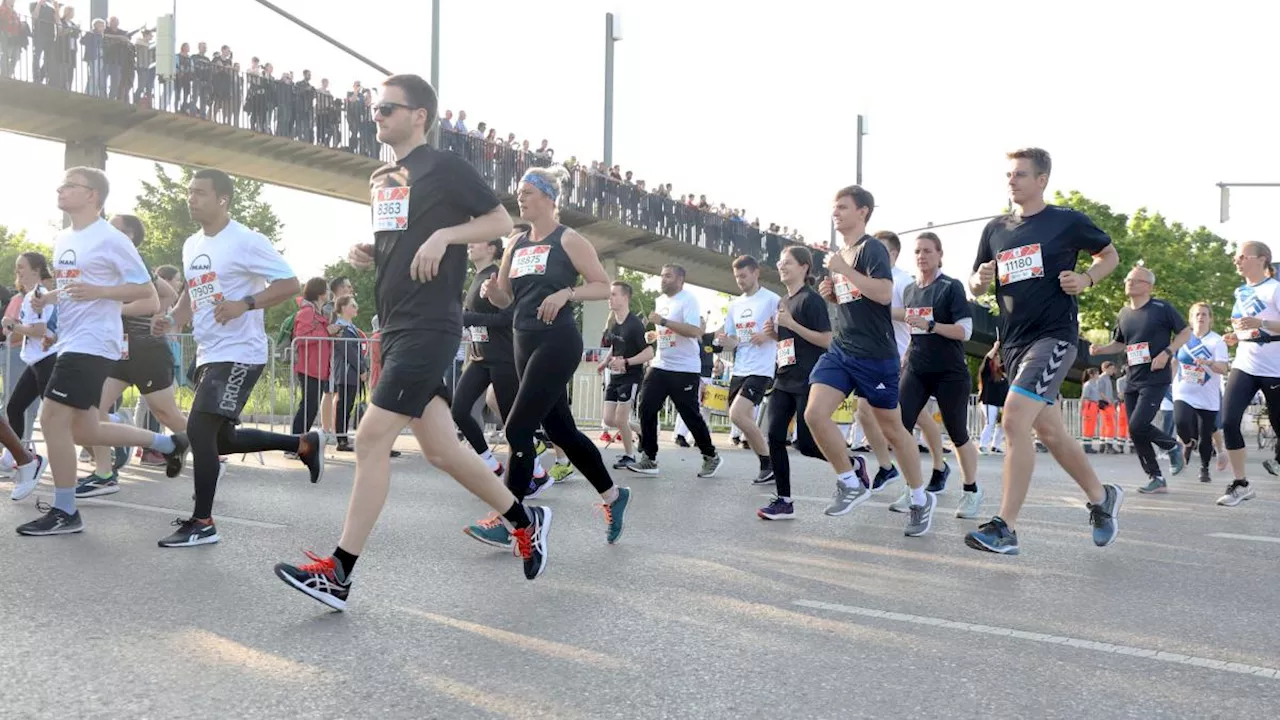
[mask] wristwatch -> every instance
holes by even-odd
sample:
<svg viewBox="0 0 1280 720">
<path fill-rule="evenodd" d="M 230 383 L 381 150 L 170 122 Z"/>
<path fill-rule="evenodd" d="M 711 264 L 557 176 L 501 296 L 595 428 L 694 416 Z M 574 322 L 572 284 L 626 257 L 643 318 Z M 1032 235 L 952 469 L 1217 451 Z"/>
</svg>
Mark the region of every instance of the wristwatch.
<svg viewBox="0 0 1280 720">
<path fill-rule="evenodd" d="M 928 323 L 927 330 L 929 333 L 933 333 L 935 329 L 936 325 L 936 321 L 930 319 Z"/>
<path fill-rule="evenodd" d="M 250 295 L 245 297 L 240 301 L 246 304 L 248 310 L 252 311 L 256 309 L 256 301 L 253 295 Z"/>
</svg>

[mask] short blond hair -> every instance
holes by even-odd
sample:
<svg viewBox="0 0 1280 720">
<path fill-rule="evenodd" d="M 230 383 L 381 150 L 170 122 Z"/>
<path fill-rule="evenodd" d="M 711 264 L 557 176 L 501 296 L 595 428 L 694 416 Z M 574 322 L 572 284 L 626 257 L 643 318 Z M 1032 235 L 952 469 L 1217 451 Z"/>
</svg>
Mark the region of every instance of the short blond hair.
<svg viewBox="0 0 1280 720">
<path fill-rule="evenodd" d="M 110 184 L 105 172 L 97 168 L 85 166 L 77 166 L 66 170 L 66 176 L 79 175 L 85 180 L 84 184 L 98 195 L 99 200 L 98 204 L 99 208 L 104 207 L 110 190 Z"/>
</svg>

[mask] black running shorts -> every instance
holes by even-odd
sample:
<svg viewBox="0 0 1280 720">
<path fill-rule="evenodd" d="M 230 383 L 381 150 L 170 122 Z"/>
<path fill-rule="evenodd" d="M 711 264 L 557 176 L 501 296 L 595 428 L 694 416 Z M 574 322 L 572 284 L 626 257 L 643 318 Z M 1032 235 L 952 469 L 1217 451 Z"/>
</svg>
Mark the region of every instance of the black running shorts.
<svg viewBox="0 0 1280 720">
<path fill-rule="evenodd" d="M 611 383 L 605 388 L 604 401 L 612 403 L 632 403 L 636 398 L 639 384 L 633 381 L 626 381 L 616 384 Z"/>
<path fill-rule="evenodd" d="M 136 387 L 142 395 L 146 395 L 163 390 L 171 386 L 174 380 L 173 355 L 167 342 L 138 342 L 130 341 L 128 358 L 115 362 L 108 376 Z"/>
<path fill-rule="evenodd" d="M 444 377 L 453 367 L 460 342 L 460 335 L 417 330 L 410 330 L 382 336 L 381 341 L 382 370 L 371 397 L 372 405 L 395 414 L 416 418 L 421 417 L 428 403 L 436 396 L 440 396 L 448 403 L 452 399 Z"/>
<path fill-rule="evenodd" d="M 736 397 L 740 396 L 757 406 L 761 403 L 769 388 L 772 379 L 761 376 L 737 376 L 731 378 L 728 405 L 732 405 Z"/>
<path fill-rule="evenodd" d="M 115 361 L 95 355 L 71 352 L 64 352 L 58 355 L 44 395 L 45 398 L 76 409 L 85 410 L 99 406 L 103 385 Z"/>
<path fill-rule="evenodd" d="M 195 373 L 196 392 L 191 410 L 225 417 L 234 422 L 238 422 L 252 392 L 264 369 L 265 365 L 227 362 L 214 362 L 199 366 Z"/>
</svg>

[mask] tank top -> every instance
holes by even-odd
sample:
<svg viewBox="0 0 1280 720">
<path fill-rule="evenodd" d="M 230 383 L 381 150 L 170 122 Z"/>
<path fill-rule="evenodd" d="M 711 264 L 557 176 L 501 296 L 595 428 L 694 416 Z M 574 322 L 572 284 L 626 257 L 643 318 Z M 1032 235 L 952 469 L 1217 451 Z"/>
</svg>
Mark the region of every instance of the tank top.
<svg viewBox="0 0 1280 720">
<path fill-rule="evenodd" d="M 575 325 L 571 303 L 566 303 L 550 325 L 537 317 L 538 308 L 547 297 L 558 291 L 577 286 L 578 272 L 562 246 L 562 238 L 566 228 L 561 225 L 545 238 L 537 242 L 531 241 L 529 232 L 520 236 L 513 245 L 509 273 L 515 308 L 513 326 L 518 331 L 541 331 Z"/>
</svg>

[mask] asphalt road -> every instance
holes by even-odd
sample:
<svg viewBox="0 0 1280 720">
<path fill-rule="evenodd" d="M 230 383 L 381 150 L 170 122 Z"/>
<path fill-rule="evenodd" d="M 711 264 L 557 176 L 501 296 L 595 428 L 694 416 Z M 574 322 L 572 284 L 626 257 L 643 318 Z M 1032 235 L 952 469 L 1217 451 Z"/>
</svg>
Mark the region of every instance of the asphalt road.
<svg viewBox="0 0 1280 720">
<path fill-rule="evenodd" d="M 1116 545 L 1102 550 L 1092 545 L 1081 493 L 1043 454 L 1021 526 L 1022 555 L 1002 558 L 967 549 L 960 538 L 977 522 L 953 518 L 959 487 L 942 494 L 933 531 L 922 539 L 902 536 L 904 517 L 885 510 L 896 495 L 887 491 L 842 519 L 821 515 L 833 481 L 823 464 L 796 457 L 797 521 L 766 523 L 753 516 L 770 491 L 750 485 L 755 459 L 733 450 L 716 479 L 696 479 L 697 451 L 663 447 L 663 476 L 618 475 L 635 492 L 622 540 L 608 547 L 596 497 L 583 479 L 552 489 L 541 500 L 555 509 L 546 576 L 528 583 L 515 558 L 472 541 L 459 531 L 486 508 L 412 453 L 397 461 L 389 505 L 356 571 L 348 613 L 335 613 L 284 585 L 270 571 L 277 560 L 300 561 L 304 547 L 328 555 L 337 539 L 352 479 L 351 457 L 332 453 L 325 478 L 313 487 L 301 465 L 280 457 L 233 459 L 214 509 L 223 543 L 195 549 L 157 549 L 173 518 L 190 514 L 190 475 L 167 481 L 159 470 L 127 467 L 121 493 L 81 505 L 87 528 L 80 536 L 29 538 L 0 532 L 9 585 L 1 592 L 0 717 L 169 718 L 190 714 L 232 718 L 864 718 L 933 717 L 1138 718 L 1275 717 L 1280 707 L 1280 631 L 1273 618 L 1280 601 L 1280 483 L 1251 461 L 1259 497 L 1231 510 L 1213 505 L 1226 484 L 1221 473 L 1207 486 L 1181 475 L 1166 496 L 1142 496 L 1135 457 L 1096 457 L 1099 473 L 1129 490 Z M 32 499 L 0 506 L 0 524 L 13 527 L 36 516 L 33 499 L 52 496 L 44 484 Z M 999 493 L 999 459 L 983 457 L 979 471 L 992 513 Z"/>
</svg>

